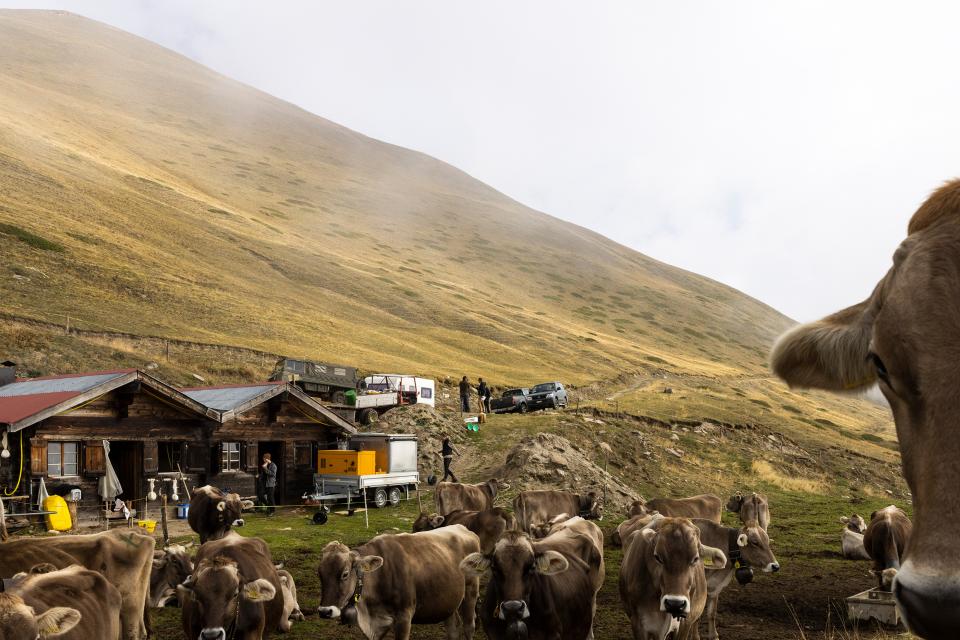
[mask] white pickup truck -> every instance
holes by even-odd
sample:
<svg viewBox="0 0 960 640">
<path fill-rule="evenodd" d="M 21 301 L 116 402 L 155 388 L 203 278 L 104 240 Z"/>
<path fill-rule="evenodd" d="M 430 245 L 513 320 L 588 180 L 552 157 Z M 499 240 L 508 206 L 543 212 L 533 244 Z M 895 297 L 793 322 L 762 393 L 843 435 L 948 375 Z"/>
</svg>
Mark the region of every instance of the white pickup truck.
<svg viewBox="0 0 960 640">
<path fill-rule="evenodd" d="M 348 394 L 346 403 L 328 405 L 344 418 L 365 425 L 374 424 L 379 416 L 388 410 L 398 406 L 416 404 L 425 404 L 435 407 L 435 380 L 403 374 L 375 374 L 363 378 L 359 383 L 355 398 Z"/>
</svg>

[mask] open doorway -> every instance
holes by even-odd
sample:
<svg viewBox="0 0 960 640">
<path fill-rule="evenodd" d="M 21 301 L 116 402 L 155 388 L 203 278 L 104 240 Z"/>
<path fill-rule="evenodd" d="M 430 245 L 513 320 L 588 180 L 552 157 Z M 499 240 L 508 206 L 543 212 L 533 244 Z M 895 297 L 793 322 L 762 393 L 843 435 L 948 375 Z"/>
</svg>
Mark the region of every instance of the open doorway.
<svg viewBox="0 0 960 640">
<path fill-rule="evenodd" d="M 284 444 L 282 441 L 260 441 L 258 444 L 258 467 L 262 466 L 263 462 L 263 455 L 270 452 L 272 461 L 277 465 L 277 472 L 275 496 L 275 500 L 277 504 L 284 504 L 286 471 L 283 458 Z M 260 483 L 261 474 L 258 469 L 258 495 L 263 495 Z"/>
<path fill-rule="evenodd" d="M 144 497 L 143 490 L 143 442 L 115 441 L 110 441 L 110 461 L 114 468 L 123 491 L 119 496 L 123 501 L 140 500 Z"/>
</svg>

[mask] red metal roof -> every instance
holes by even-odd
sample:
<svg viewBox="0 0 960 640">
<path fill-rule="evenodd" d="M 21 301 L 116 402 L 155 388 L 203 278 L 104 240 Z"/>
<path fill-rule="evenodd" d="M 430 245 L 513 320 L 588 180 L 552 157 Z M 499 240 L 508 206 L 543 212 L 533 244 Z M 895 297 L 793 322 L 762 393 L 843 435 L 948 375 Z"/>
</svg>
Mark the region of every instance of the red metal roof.
<svg viewBox="0 0 960 640">
<path fill-rule="evenodd" d="M 0 398 L 0 423 L 12 424 L 78 395 L 81 392 L 62 391 Z"/>
</svg>

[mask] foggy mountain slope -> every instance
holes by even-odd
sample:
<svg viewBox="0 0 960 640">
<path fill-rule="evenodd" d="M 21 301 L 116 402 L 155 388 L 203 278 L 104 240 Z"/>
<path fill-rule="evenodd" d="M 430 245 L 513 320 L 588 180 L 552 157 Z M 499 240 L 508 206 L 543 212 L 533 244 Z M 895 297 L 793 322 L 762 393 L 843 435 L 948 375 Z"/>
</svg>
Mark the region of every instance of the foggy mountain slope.
<svg viewBox="0 0 960 640">
<path fill-rule="evenodd" d="M 68 313 L 79 326 L 226 344 L 353 363 L 363 367 L 443 373 L 479 372 L 499 382 L 556 377 L 579 382 L 613 377 L 626 370 L 666 366 L 681 372 L 720 376 L 761 375 L 769 342 L 792 322 L 767 306 L 726 286 L 653 260 L 590 231 L 529 209 L 458 170 L 423 154 L 376 141 L 218 74 L 160 46 L 94 21 L 59 12 L 0 11 L 0 220 L 5 262 L 0 267 L 0 295 L 6 313 L 58 322 Z"/>
</svg>

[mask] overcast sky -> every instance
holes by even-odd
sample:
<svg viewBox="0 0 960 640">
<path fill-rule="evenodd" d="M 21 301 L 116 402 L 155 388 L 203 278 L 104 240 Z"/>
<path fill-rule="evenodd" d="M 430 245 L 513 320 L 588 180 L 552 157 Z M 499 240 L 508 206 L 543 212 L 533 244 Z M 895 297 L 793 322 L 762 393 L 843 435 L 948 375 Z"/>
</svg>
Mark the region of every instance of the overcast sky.
<svg viewBox="0 0 960 640">
<path fill-rule="evenodd" d="M 958 79 L 960 3 L 849 2 L 689 2 L 433 1 L 260 2 L 181 0 L 52 1 L 43 3 L 12 1 L 5 5 L 68 9 L 146 37 L 226 74 L 370 136 L 428 153 L 459 167 L 529 206 L 598 231 L 648 255 L 728 283 L 801 320 L 809 320 L 865 298 L 886 270 L 913 211 L 934 187 L 960 173 L 960 90 Z"/>
</svg>

